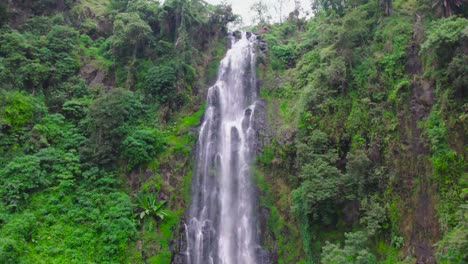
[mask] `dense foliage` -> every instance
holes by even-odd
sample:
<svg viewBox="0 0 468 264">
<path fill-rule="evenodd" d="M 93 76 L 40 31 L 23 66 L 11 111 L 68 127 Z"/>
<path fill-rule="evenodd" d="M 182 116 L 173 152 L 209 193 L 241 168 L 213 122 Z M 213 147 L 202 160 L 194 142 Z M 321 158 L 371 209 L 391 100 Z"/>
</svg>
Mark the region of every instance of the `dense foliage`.
<svg viewBox="0 0 468 264">
<path fill-rule="evenodd" d="M 188 126 L 194 125 L 194 121 L 179 120 L 178 111 L 189 114 L 198 109 L 197 82 L 212 59 L 226 29 L 226 24 L 236 18 L 227 5 L 212 6 L 200 1 L 172 0 L 161 4 L 157 1 L 85 1 L 10 1 L 0 7 L 0 263 L 122 263 L 150 261 L 167 264 L 170 260 L 169 241 L 174 237 L 179 211 L 186 201 L 166 196 L 172 186 L 161 186 L 163 182 L 160 166 L 170 163 L 174 168 L 168 172 L 174 185 L 183 186 L 189 177 L 178 171 L 190 167 L 177 160 L 189 160 L 186 149 L 190 149 L 193 142 L 188 132 Z M 184 189 L 179 187 L 177 196 L 185 196 Z"/>
<path fill-rule="evenodd" d="M 262 173 L 270 177 L 269 184 L 275 186 L 290 185 L 277 189 L 273 195 L 277 201 L 268 206 L 281 211 L 284 218 L 291 211 L 295 214 L 307 261 L 315 263 L 412 263 L 464 263 L 468 257 L 461 247 L 467 246 L 466 219 L 467 188 L 466 159 L 466 108 L 467 104 L 466 83 L 467 30 L 466 5 L 456 1 L 327 1 L 313 1 L 314 18 L 306 20 L 290 15 L 286 22 L 267 26 L 269 31 L 261 36 L 269 43 L 269 51 L 259 59 L 259 74 L 262 81 L 262 96 L 267 102 L 268 135 L 264 140 L 264 152 L 257 162 Z M 287 263 L 287 254 L 278 250 L 276 254 L 280 262 Z M 446 10 L 440 13 L 441 2 Z M 292 196 L 291 200 L 284 202 L 286 196 Z"/>
<path fill-rule="evenodd" d="M 259 134 L 261 145 L 254 172 L 260 198 L 262 246 L 269 251 L 271 260 L 280 263 L 462 263 L 468 262 L 468 184 L 466 162 L 467 151 L 468 23 L 466 2 L 459 0 L 312 0 L 313 17 L 302 18 L 299 7 L 282 23 L 271 24 L 267 4 L 254 0 L 252 9 L 266 45 L 260 43 L 257 70 L 265 107 L 265 123 Z M 68 0 L 62 1 L 39 0 L 35 1 L 2 1 L 0 8 L 0 263 L 170 263 L 172 251 L 180 250 L 173 242 L 179 234 L 180 216 L 187 207 L 191 172 L 191 152 L 195 137 L 191 132 L 203 113 L 203 90 L 216 75 L 218 62 L 225 50 L 226 24 L 237 19 L 228 4 L 210 5 L 200 0 Z"/>
</svg>

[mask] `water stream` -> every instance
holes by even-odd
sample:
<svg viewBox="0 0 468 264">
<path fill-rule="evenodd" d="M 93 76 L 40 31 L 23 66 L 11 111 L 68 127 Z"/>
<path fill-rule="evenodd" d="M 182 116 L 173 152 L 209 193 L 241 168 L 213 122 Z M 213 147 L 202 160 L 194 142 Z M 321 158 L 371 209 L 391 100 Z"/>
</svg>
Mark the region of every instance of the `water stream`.
<svg viewBox="0 0 468 264">
<path fill-rule="evenodd" d="M 261 248 L 259 247 L 255 213 L 256 196 L 251 177 L 250 167 L 253 157 L 256 138 L 253 123 L 257 95 L 255 67 L 255 48 L 256 36 L 242 31 L 242 38 L 230 37 L 231 47 L 221 62 L 216 83 L 208 90 L 207 105 L 203 123 L 200 128 L 196 154 L 196 167 L 192 187 L 192 201 L 186 226 L 187 247 L 186 256 L 188 264 L 260 264 L 260 254 Z"/>
</svg>

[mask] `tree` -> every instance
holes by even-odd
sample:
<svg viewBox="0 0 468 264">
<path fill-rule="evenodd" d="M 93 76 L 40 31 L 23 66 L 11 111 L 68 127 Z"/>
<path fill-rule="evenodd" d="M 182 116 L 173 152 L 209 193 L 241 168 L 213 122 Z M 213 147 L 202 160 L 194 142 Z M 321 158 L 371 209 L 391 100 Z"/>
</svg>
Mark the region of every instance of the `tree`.
<svg viewBox="0 0 468 264">
<path fill-rule="evenodd" d="M 48 107 L 49 107 L 55 111 L 59 111 L 63 107 L 64 103 L 70 100 L 76 100 L 84 97 L 90 95 L 90 91 L 86 83 L 82 78 L 77 76 L 73 76 L 65 82 L 60 83 L 52 89 L 47 89 L 47 103 Z"/>
<path fill-rule="evenodd" d="M 219 5 L 215 6 L 213 11 L 210 16 L 210 24 L 213 25 L 217 26 L 224 30 L 226 30 L 226 25 L 231 22 L 233 22 L 241 18 L 237 15 L 233 14 L 232 10 L 232 6 L 226 3 L 227 2 L 223 2 Z"/>
<path fill-rule="evenodd" d="M 422 44 L 421 48 L 421 52 L 428 49 L 435 49 L 440 48 L 448 44 L 455 43 L 467 37 L 466 26 L 468 20 L 466 18 L 458 17 L 451 17 L 437 20 L 432 22 L 429 30 L 427 40 Z"/>
<path fill-rule="evenodd" d="M 459 56 L 454 57 L 448 66 L 447 75 L 452 82 L 453 87 L 455 96 L 459 98 L 463 98 L 466 94 L 466 87 L 468 87 L 468 75 L 465 73 L 468 72 L 468 55 L 462 54 L 457 55 Z"/>
<path fill-rule="evenodd" d="M 67 26 L 56 25 L 52 27 L 52 28 L 47 35 L 47 48 L 51 51 L 55 53 L 69 53 L 73 54 L 76 51 L 78 43 L 78 38 L 79 34 L 77 30 Z"/>
<path fill-rule="evenodd" d="M 2 68 L 0 72 L 0 79 L 4 87 L 4 88 L 27 89 L 31 89 L 34 93 L 36 88 L 42 88 L 42 83 L 47 77 L 42 70 L 47 69 L 46 65 L 40 63 L 35 56 L 31 56 L 31 50 L 37 51 L 31 43 L 31 39 L 16 31 L 5 29 L 0 31 L 0 52 Z M 31 87 L 27 87 L 26 83 L 27 81 Z M 38 87 L 35 85 L 41 85 Z"/>
<path fill-rule="evenodd" d="M 43 105 L 41 105 L 37 99 L 32 96 L 28 95 L 24 92 L 13 91 L 11 92 L 0 91 L 0 124 L 2 123 L 15 130 L 18 130 L 19 128 L 28 124 L 32 124 L 41 114 L 45 110 Z"/>
<path fill-rule="evenodd" d="M 464 0 L 434 0 L 433 6 L 432 7 L 440 10 L 442 14 L 442 16 L 447 17 L 452 16 L 455 12 L 458 9 L 464 5 Z"/>
<path fill-rule="evenodd" d="M 177 95 L 177 75 L 175 67 L 170 63 L 168 64 L 155 66 L 149 69 L 145 79 L 145 90 L 158 102 L 164 104 L 173 101 Z"/>
<path fill-rule="evenodd" d="M 300 176 L 303 181 L 299 187 L 293 191 L 294 206 L 294 210 L 300 214 L 306 213 L 305 214 L 325 224 L 330 224 L 331 220 L 330 216 L 334 211 L 335 198 L 339 195 L 339 187 L 342 175 L 340 171 L 323 160 L 318 158 L 317 160 L 303 166 L 301 170 Z"/>
<path fill-rule="evenodd" d="M 278 14 L 279 22 L 282 23 L 283 17 L 283 10 L 285 3 L 286 3 L 291 0 L 278 0 L 274 6 L 274 8 L 277 14 Z"/>
<path fill-rule="evenodd" d="M 204 4 L 198 0 L 188 1 L 190 0 L 169 0 L 164 2 L 163 11 L 160 16 L 169 24 L 169 31 L 165 35 L 172 37 L 176 44 L 176 47 L 181 47 L 189 44 L 190 39 L 188 37 L 190 32 L 197 32 L 196 29 L 203 30 L 201 27 L 204 23 L 204 18 L 202 15 L 206 10 Z"/>
<path fill-rule="evenodd" d="M 468 37 L 466 26 L 468 22 L 468 19 L 461 17 L 451 16 L 453 17 L 444 18 L 431 22 L 430 26 L 427 32 L 427 39 L 421 46 L 420 53 L 433 52 L 437 55 L 437 59 L 436 63 L 440 65 L 444 65 L 452 59 L 456 47 L 466 40 Z"/>
<path fill-rule="evenodd" d="M 113 50 L 114 53 L 121 56 L 124 55 L 128 55 L 128 51 L 132 51 L 133 57 L 136 57 L 138 50 L 144 46 L 142 45 L 150 39 L 152 31 L 150 26 L 146 22 L 140 18 L 139 14 L 135 12 L 130 13 L 121 13 L 116 16 L 114 24 L 114 35 L 112 40 Z"/>
<path fill-rule="evenodd" d="M 116 88 L 102 95 L 102 96 L 95 100 L 91 106 L 91 115 L 93 118 L 93 124 L 99 129 L 107 130 L 100 133 L 110 133 L 114 132 L 118 133 L 117 128 L 127 123 L 133 123 L 144 113 L 144 108 L 139 99 L 135 96 L 133 92 L 120 88 Z"/>
<path fill-rule="evenodd" d="M 314 130 L 309 137 L 305 138 L 298 146 L 297 154 L 300 167 L 300 177 L 302 181 L 299 187 L 293 191 L 293 196 L 294 204 L 293 209 L 302 219 L 304 217 L 327 224 L 331 223 L 331 218 L 334 212 L 334 206 L 339 193 L 339 188 L 342 184 L 342 175 L 340 171 L 332 165 L 338 158 L 336 152 L 328 146 L 328 139 L 326 134 L 318 130 Z"/>
<path fill-rule="evenodd" d="M 392 1 L 394 0 L 380 0 L 379 2 L 384 11 L 384 14 L 387 16 L 391 15 L 392 11 Z"/>
<path fill-rule="evenodd" d="M 263 2 L 262 0 L 258 0 L 252 4 L 251 9 L 254 13 L 255 14 L 254 21 L 255 22 L 256 20 L 258 24 L 264 24 L 268 23 L 271 18 L 271 17 L 269 14 L 269 9 L 268 5 Z"/>
<path fill-rule="evenodd" d="M 320 159 L 332 164 L 336 162 L 338 158 L 338 156 L 335 149 L 330 146 L 327 134 L 319 130 L 313 130 L 310 134 L 301 138 L 297 144 L 297 155 L 298 165 L 302 166 L 315 160 Z"/>
<path fill-rule="evenodd" d="M 159 25 L 159 20 L 158 22 L 159 15 L 161 11 L 160 3 L 157 1 L 137 0 L 135 1 L 129 1 L 128 3 L 127 10 L 125 10 L 129 13 L 138 13 L 141 18 L 142 19 L 146 22 L 154 29 L 158 27 Z"/>
<path fill-rule="evenodd" d="M 48 42 L 45 49 L 41 49 L 41 60 L 47 63 L 51 67 L 50 76 L 54 83 L 59 83 L 63 81 L 67 78 L 77 73 L 80 63 L 77 57 L 78 45 L 78 39 L 79 33 L 75 29 L 65 26 L 55 25 L 47 35 Z"/>
<path fill-rule="evenodd" d="M 360 224 L 366 224 L 366 230 L 369 236 L 372 236 L 378 232 L 384 225 L 387 220 L 386 211 L 384 206 L 382 206 L 377 195 L 374 195 L 368 198 L 364 198 L 361 203 L 361 211 L 363 211 L 363 215 L 360 219 Z"/>
<path fill-rule="evenodd" d="M 323 12 L 321 11 L 327 12 L 332 11 L 337 13 L 341 15 L 342 14 L 344 13 L 344 10 L 346 6 L 346 2 L 341 0 L 311 0 L 311 7 L 313 12 L 316 13 Z"/>
<path fill-rule="evenodd" d="M 296 20 L 299 20 L 299 16 L 300 14 L 303 10 L 301 3 L 301 1 L 299 0 L 294 0 L 294 9 L 292 13 L 294 14 Z"/>
<path fill-rule="evenodd" d="M 93 102 L 90 108 L 91 127 L 90 128 L 91 137 L 82 148 L 82 155 L 86 158 L 90 158 L 98 164 L 108 164 L 120 157 L 119 148 L 122 141 L 128 133 L 131 127 L 136 125 L 137 121 L 147 113 L 140 100 L 135 96 L 133 92 L 120 88 L 116 88 L 104 94 Z"/>
<path fill-rule="evenodd" d="M 272 45 L 271 50 L 274 56 L 278 58 L 283 64 L 289 67 L 290 67 L 294 66 L 294 62 L 296 58 L 297 54 L 294 48 L 288 45 Z"/>
<path fill-rule="evenodd" d="M 336 244 L 331 243 L 327 241 L 325 245 L 322 249 L 321 263 L 338 264 L 346 264 L 350 263 L 361 264 L 373 264 L 377 262 L 376 258 L 370 251 L 367 247 L 367 237 L 365 233 L 361 231 L 350 233 L 345 233 L 345 244 L 343 248 Z"/>
<path fill-rule="evenodd" d="M 38 188 L 50 184 L 50 179 L 46 173 L 40 168 L 40 160 L 37 156 L 30 155 L 20 156 L 15 158 L 7 164 L 4 168 L 0 169 L 0 195 L 2 201 L 11 209 L 15 210 L 23 204 L 29 196 L 30 192 Z"/>
<path fill-rule="evenodd" d="M 122 143 L 121 146 L 122 152 L 124 156 L 129 162 L 129 167 L 132 168 L 150 161 L 158 154 L 162 152 L 164 148 L 164 140 L 160 132 L 154 129 L 139 129 L 130 134 Z"/>
<path fill-rule="evenodd" d="M 31 131 L 31 142 L 38 146 L 42 145 L 48 147 L 52 145 L 58 148 L 67 150 L 76 149 L 84 140 L 84 138 L 73 125 L 66 120 L 65 117 L 60 114 L 48 114 L 42 118 L 39 122 L 35 124 Z"/>
<path fill-rule="evenodd" d="M 357 151 L 348 153 L 347 156 L 348 161 L 346 165 L 346 178 L 345 180 L 347 189 L 349 193 L 347 193 L 348 198 L 353 200 L 365 196 L 366 192 L 366 188 L 370 183 L 370 169 L 371 163 L 364 150 L 359 150 Z"/>
<path fill-rule="evenodd" d="M 72 120 L 77 123 L 86 116 L 87 111 L 89 108 L 90 100 L 86 99 L 83 99 L 79 100 L 72 100 L 66 101 L 63 105 L 61 110 L 64 114 L 69 120 Z"/>
<path fill-rule="evenodd" d="M 464 263 L 468 257 L 468 253 L 465 251 L 468 246 L 468 222 L 465 220 L 468 219 L 468 206 L 466 203 L 458 206 L 458 211 L 456 215 L 458 223 L 453 229 L 448 232 L 444 234 L 443 238 L 435 244 L 436 249 L 436 253 L 437 259 L 439 263 Z"/>
<path fill-rule="evenodd" d="M 122 11 L 126 9 L 129 1 L 127 0 L 110 0 L 110 8 L 118 11 Z"/>
<path fill-rule="evenodd" d="M 23 251 L 23 247 L 21 241 L 15 238 L 15 239 L 8 237 L 3 237 L 0 241 L 0 260 L 2 263 L 9 264 L 19 263 L 19 259 Z"/>
</svg>

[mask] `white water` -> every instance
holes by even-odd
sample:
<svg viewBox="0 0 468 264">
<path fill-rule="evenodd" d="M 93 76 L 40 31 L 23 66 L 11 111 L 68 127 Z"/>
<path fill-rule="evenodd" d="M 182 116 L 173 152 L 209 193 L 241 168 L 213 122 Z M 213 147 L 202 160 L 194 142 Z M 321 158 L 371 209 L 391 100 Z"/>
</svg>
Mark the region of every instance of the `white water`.
<svg viewBox="0 0 468 264">
<path fill-rule="evenodd" d="M 253 123 L 256 95 L 255 62 L 255 42 L 256 36 L 242 32 L 242 38 L 238 39 L 230 37 L 231 47 L 221 62 L 216 83 L 209 89 L 207 99 L 207 106 L 197 145 L 197 165 L 192 186 L 192 200 L 186 233 L 187 241 L 186 262 L 190 264 L 259 264 L 259 253 L 258 239 L 254 209 L 256 199 L 251 177 L 250 168 L 255 140 L 255 134 Z"/>
</svg>

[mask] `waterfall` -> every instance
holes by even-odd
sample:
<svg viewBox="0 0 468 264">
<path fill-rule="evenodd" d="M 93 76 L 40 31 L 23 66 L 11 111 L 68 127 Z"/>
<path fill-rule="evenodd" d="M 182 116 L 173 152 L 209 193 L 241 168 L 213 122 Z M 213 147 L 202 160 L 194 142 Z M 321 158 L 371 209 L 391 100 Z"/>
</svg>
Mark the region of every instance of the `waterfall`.
<svg viewBox="0 0 468 264">
<path fill-rule="evenodd" d="M 237 38 L 233 35 L 229 37 L 231 47 L 221 62 L 216 83 L 209 89 L 207 97 L 207 105 L 204 117 L 204 121 L 200 128 L 196 156 L 196 166 L 192 186 L 192 199 L 186 229 L 187 244 L 186 255 L 186 263 L 191 264 L 257 264 L 261 262 L 261 250 L 258 240 L 255 211 L 257 197 L 254 190 L 250 168 L 253 159 L 254 149 L 256 138 L 253 123 L 255 108 L 255 101 L 257 96 L 255 64 L 255 48 L 256 36 L 250 33 L 242 32 L 242 36 Z"/>
</svg>

